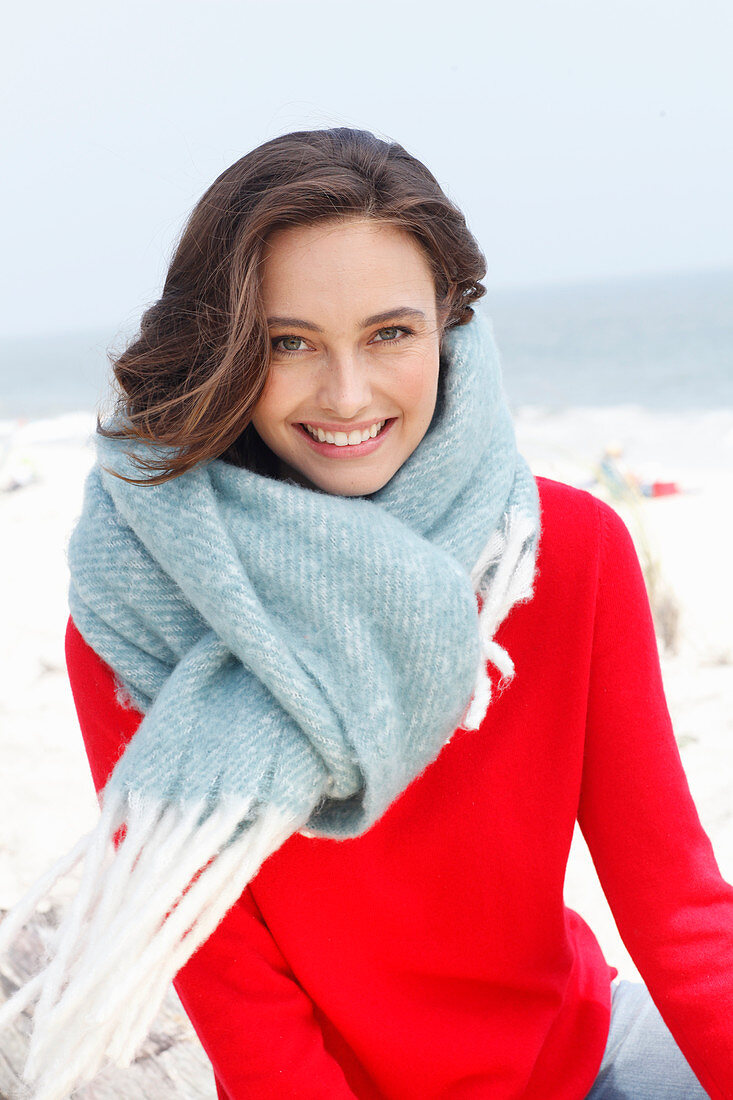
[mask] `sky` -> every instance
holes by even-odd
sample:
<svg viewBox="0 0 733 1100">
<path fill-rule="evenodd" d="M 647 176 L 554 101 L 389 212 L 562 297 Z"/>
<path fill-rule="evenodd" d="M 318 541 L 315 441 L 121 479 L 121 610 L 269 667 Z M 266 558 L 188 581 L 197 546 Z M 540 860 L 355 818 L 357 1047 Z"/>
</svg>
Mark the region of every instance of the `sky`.
<svg viewBox="0 0 733 1100">
<path fill-rule="evenodd" d="M 6 12 L 1 73 L 4 170 L 0 175 L 2 271 L 0 338 L 107 327 L 116 332 L 133 329 L 143 309 L 157 298 L 174 244 L 196 200 L 224 168 L 261 142 L 290 130 L 350 124 L 398 141 L 426 163 L 459 206 L 487 256 L 489 289 L 733 267 L 733 65 L 733 7 L 728 0 L 490 0 L 469 5 L 373 0 L 366 4 L 312 0 L 64 0 L 31 0 Z"/>
</svg>

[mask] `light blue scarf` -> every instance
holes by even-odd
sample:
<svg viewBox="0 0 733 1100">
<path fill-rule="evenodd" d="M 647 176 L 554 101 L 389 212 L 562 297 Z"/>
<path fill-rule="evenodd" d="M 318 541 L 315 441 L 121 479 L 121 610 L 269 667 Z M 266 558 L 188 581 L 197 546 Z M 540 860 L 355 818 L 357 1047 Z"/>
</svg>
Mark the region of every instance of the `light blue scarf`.
<svg viewBox="0 0 733 1100">
<path fill-rule="evenodd" d="M 437 755 L 456 727 L 477 728 L 489 700 L 487 661 L 509 675 L 511 660 L 493 641 L 495 631 L 513 604 L 530 597 L 539 525 L 535 481 L 517 450 L 489 323 L 478 317 L 445 335 L 442 348 L 440 393 L 432 423 L 416 450 L 383 488 L 368 497 L 340 497 L 213 460 L 159 486 L 130 485 L 107 470 L 140 477 L 126 453 L 131 444 L 98 437 L 98 461 L 87 481 L 83 510 L 69 546 L 71 614 L 84 639 L 114 670 L 122 693 L 145 717 L 106 787 L 97 845 L 124 825 L 128 835 L 109 865 L 98 855 L 87 899 L 74 912 L 78 936 L 92 945 L 79 947 L 63 983 L 42 996 L 43 1033 L 31 1051 L 38 1076 L 64 1055 L 77 1006 L 95 1004 L 98 1019 L 108 1022 L 113 1058 L 129 1061 L 153 1016 L 168 982 L 244 888 L 263 860 L 295 831 L 337 839 L 364 833 Z M 141 952 L 147 963 L 108 1007 L 111 972 L 129 960 L 130 949 Z M 113 937 L 144 920 L 139 907 L 152 893 L 157 897 L 148 931 L 116 948 Z M 73 1035 L 81 1053 L 73 1071 L 87 1080 L 99 1065 L 99 1050 Z M 169 932 L 180 910 L 182 932 Z"/>
</svg>

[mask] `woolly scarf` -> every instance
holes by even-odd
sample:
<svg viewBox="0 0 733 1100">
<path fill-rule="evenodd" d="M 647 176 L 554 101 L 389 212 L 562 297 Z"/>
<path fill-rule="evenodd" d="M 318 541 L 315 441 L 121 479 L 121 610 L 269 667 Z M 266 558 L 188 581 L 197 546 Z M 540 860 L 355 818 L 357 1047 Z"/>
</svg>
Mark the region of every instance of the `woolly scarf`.
<svg viewBox="0 0 733 1100">
<path fill-rule="evenodd" d="M 438 754 L 456 728 L 477 729 L 491 697 L 487 663 L 510 677 L 512 661 L 493 636 L 512 605 L 531 596 L 539 522 L 536 483 L 517 449 L 489 324 L 477 314 L 469 324 L 446 332 L 441 351 L 441 381 L 433 420 L 419 446 L 383 488 L 366 497 L 340 497 L 213 459 L 159 486 L 130 485 L 110 471 L 138 478 L 128 442 L 98 437 L 98 461 L 88 476 L 82 513 L 69 544 L 71 614 L 85 641 L 113 668 L 121 695 L 145 715 L 104 790 L 100 823 L 9 915 L 0 931 L 2 949 L 59 876 L 83 859 L 82 885 L 63 922 L 48 966 L 4 1007 L 6 1020 L 37 998 L 35 1026 L 25 1073 L 38 1100 L 59 1100 L 96 1073 L 104 1058 L 127 1065 L 143 1042 L 172 978 L 217 925 L 265 860 L 294 833 L 338 839 L 364 833 Z"/>
</svg>

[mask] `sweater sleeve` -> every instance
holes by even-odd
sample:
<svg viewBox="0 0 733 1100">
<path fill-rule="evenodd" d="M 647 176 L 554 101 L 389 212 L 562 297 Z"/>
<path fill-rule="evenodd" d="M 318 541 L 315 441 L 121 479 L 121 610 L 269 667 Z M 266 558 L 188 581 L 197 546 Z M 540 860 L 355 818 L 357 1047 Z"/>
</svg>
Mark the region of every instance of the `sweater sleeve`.
<svg viewBox="0 0 733 1100">
<path fill-rule="evenodd" d="M 733 890 L 721 876 L 708 836 L 702 828 L 685 776 L 666 705 L 651 614 L 642 574 L 630 536 L 616 513 L 598 501 L 600 552 L 583 776 L 578 819 L 622 937 L 671 1033 L 706 1091 L 716 1100 L 733 1097 Z"/>
<path fill-rule="evenodd" d="M 248 887 L 216 930 L 178 973 L 174 986 L 212 1064 L 216 1076 L 219 1100 L 271 1100 L 272 1095 L 291 1096 L 303 1100 L 354 1100 L 340 1064 L 326 1051 L 312 1001 L 298 984 L 270 933 Z M 104 786 L 116 762 L 139 725 L 143 715 L 119 702 L 113 672 L 85 642 L 70 618 L 66 635 L 66 658 L 71 687 L 96 791 Z"/>
</svg>

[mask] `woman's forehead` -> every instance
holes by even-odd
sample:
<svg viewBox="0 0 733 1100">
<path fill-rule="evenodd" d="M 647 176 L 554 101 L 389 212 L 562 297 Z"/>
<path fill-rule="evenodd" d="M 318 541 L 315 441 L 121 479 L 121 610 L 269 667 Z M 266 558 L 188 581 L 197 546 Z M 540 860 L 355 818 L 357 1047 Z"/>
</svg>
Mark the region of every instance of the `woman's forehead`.
<svg viewBox="0 0 733 1100">
<path fill-rule="evenodd" d="M 262 284 L 263 303 L 268 314 L 300 318 L 319 326 L 331 323 L 335 316 L 360 320 L 400 308 L 409 308 L 433 316 L 435 308 L 435 286 L 429 264 L 421 248 L 409 234 L 391 225 L 375 221 L 353 219 L 334 223 L 290 227 L 276 231 L 269 237 L 264 257 Z"/>
</svg>

